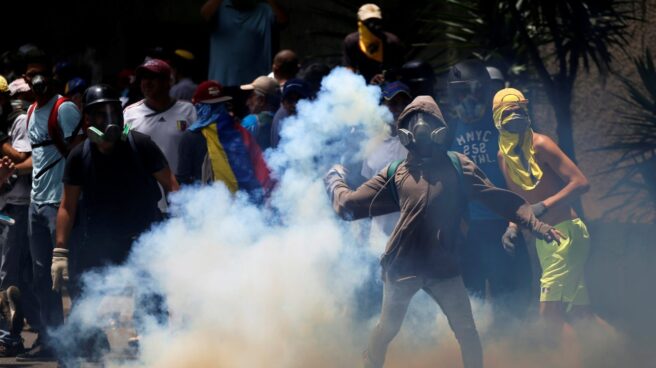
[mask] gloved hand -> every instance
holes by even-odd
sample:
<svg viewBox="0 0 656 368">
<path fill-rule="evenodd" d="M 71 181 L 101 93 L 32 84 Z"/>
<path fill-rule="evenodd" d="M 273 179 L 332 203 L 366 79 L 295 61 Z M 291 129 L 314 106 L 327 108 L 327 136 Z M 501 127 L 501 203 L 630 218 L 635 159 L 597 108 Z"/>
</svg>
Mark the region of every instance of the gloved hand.
<svg viewBox="0 0 656 368">
<path fill-rule="evenodd" d="M 547 211 L 549 209 L 545 206 L 544 202 L 538 202 L 540 203 L 533 204 L 532 203 L 531 208 L 533 211 L 534 215 L 538 218 L 542 217 Z"/>
<path fill-rule="evenodd" d="M 52 283 L 52 290 L 59 292 L 64 283 L 68 281 L 69 277 L 68 272 L 68 249 L 62 248 L 55 248 L 53 251 L 53 255 L 51 269 Z"/>
<path fill-rule="evenodd" d="M 502 237 L 502 244 L 506 252 L 513 254 L 515 250 L 515 242 L 518 236 L 519 231 L 517 226 L 512 224 L 507 227 L 505 232 Z"/>
<path fill-rule="evenodd" d="M 347 175 L 347 171 L 345 167 L 338 164 L 331 167 L 324 177 L 324 181 L 327 191 L 332 198 L 332 194 L 337 184 L 345 181 Z"/>
</svg>

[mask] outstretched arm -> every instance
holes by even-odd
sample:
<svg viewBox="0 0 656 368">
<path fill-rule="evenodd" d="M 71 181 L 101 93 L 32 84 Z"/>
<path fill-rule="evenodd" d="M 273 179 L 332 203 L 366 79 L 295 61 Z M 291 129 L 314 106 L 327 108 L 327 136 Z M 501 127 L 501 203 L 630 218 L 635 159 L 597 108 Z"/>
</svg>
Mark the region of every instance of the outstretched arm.
<svg viewBox="0 0 656 368">
<path fill-rule="evenodd" d="M 390 189 L 393 184 L 388 182 L 386 172 L 386 168 L 354 191 L 346 184 L 345 179 L 346 173 L 344 169 L 341 165 L 335 165 L 324 178 L 325 185 L 332 200 L 333 208 L 341 218 L 348 221 L 355 220 L 371 216 L 377 216 L 398 211 L 399 209 L 398 205 L 393 198 Z"/>
</svg>

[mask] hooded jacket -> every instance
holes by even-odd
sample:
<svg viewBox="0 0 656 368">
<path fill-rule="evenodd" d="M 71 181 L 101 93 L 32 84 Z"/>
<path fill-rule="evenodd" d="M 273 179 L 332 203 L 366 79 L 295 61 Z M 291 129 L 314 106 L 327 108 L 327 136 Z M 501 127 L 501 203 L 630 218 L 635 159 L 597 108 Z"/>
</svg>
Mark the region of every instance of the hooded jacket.
<svg viewBox="0 0 656 368">
<path fill-rule="evenodd" d="M 539 221 L 534 215 L 528 203 L 521 197 L 510 191 L 495 187 L 478 167 L 464 155 L 457 153 L 462 169 L 462 179 L 459 180 L 457 172 L 445 150 L 427 159 L 415 157 L 410 150 L 406 160 L 399 165 L 392 179 L 387 176 L 387 167 L 354 191 L 349 188 L 342 178 L 335 176 L 327 177 L 326 184 L 330 189 L 335 211 L 345 220 L 354 220 L 370 216 L 377 216 L 400 210 L 400 218 L 390 237 L 381 261 L 384 276 L 397 279 L 406 277 L 451 278 L 460 274 L 457 250 L 468 200 L 479 201 L 504 218 L 531 230 L 539 237 L 545 237 L 552 227 Z M 417 111 L 430 114 L 449 128 L 438 106 L 430 96 L 419 96 L 400 114 L 397 124 Z M 394 199 L 388 179 L 394 180 L 399 198 L 398 203 Z"/>
</svg>

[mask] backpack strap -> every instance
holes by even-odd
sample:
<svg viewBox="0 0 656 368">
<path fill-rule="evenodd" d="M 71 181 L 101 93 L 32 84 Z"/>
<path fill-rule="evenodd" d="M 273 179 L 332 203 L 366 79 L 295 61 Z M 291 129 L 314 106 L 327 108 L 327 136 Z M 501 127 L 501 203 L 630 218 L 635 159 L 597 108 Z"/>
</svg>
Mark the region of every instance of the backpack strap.
<svg viewBox="0 0 656 368">
<path fill-rule="evenodd" d="M 390 191 L 395 203 L 399 204 L 399 198 L 397 189 L 395 179 L 393 178 L 397 170 L 399 165 L 404 161 L 402 158 L 401 160 L 397 160 L 392 162 L 388 167 L 387 174 L 388 181 L 390 184 Z"/>
<path fill-rule="evenodd" d="M 26 131 L 29 127 L 29 124 L 30 118 L 32 114 L 36 107 L 36 102 L 34 102 L 28 107 L 27 114 Z"/>
<path fill-rule="evenodd" d="M 460 160 L 458 156 L 455 152 L 451 151 L 447 151 L 448 156 L 457 172 L 458 176 L 458 182 L 459 186 L 462 186 L 463 182 L 463 172 Z"/>
<path fill-rule="evenodd" d="M 48 133 L 52 142 L 56 147 L 63 157 L 67 157 L 69 150 L 64 138 L 64 134 L 61 128 L 58 123 L 58 112 L 61 105 L 65 102 L 69 101 L 69 99 L 65 97 L 59 97 L 55 103 L 50 113 L 48 120 Z"/>
<path fill-rule="evenodd" d="M 456 170 L 457 174 L 458 186 L 460 188 L 459 192 L 463 203 L 467 204 L 468 202 L 464 188 L 464 184 L 463 173 L 462 165 L 457 153 L 453 151 L 446 151 L 452 164 Z M 469 207 L 468 204 L 465 208 L 465 212 L 464 214 L 466 218 L 469 218 Z"/>
</svg>

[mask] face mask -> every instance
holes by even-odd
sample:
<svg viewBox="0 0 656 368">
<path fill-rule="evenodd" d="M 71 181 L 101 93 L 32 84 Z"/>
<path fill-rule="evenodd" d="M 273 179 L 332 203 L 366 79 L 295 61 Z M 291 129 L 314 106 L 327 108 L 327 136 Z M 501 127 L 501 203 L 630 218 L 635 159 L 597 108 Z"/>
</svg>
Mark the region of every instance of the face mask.
<svg viewBox="0 0 656 368">
<path fill-rule="evenodd" d="M 43 75 L 39 74 L 38 74 L 33 77 L 32 78 L 31 83 L 31 87 L 35 95 L 40 96 L 42 96 L 46 94 L 48 90 L 48 85 L 47 80 Z"/>
<path fill-rule="evenodd" d="M 399 128 L 398 132 L 399 138 L 402 144 L 412 151 L 423 157 L 428 157 L 432 155 L 435 150 L 446 150 L 448 131 L 447 127 L 443 125 L 440 127 L 435 128 L 435 124 L 429 123 L 436 120 L 434 118 L 428 117 L 423 113 L 417 113 L 412 119 L 408 125 L 408 129 Z"/>
<path fill-rule="evenodd" d="M 91 109 L 88 113 L 87 119 L 90 125 L 87 130 L 87 134 L 92 141 L 96 143 L 108 142 L 109 143 L 114 143 L 120 140 L 125 140 L 130 129 L 130 125 L 124 125 L 122 112 L 121 114 L 120 109 L 110 104 L 105 103 Z"/>
<path fill-rule="evenodd" d="M 522 111 L 516 111 L 518 112 L 513 112 L 504 117 L 501 125 L 503 129 L 509 132 L 518 134 L 526 131 L 530 126 L 530 120 L 526 114 Z"/>
</svg>

